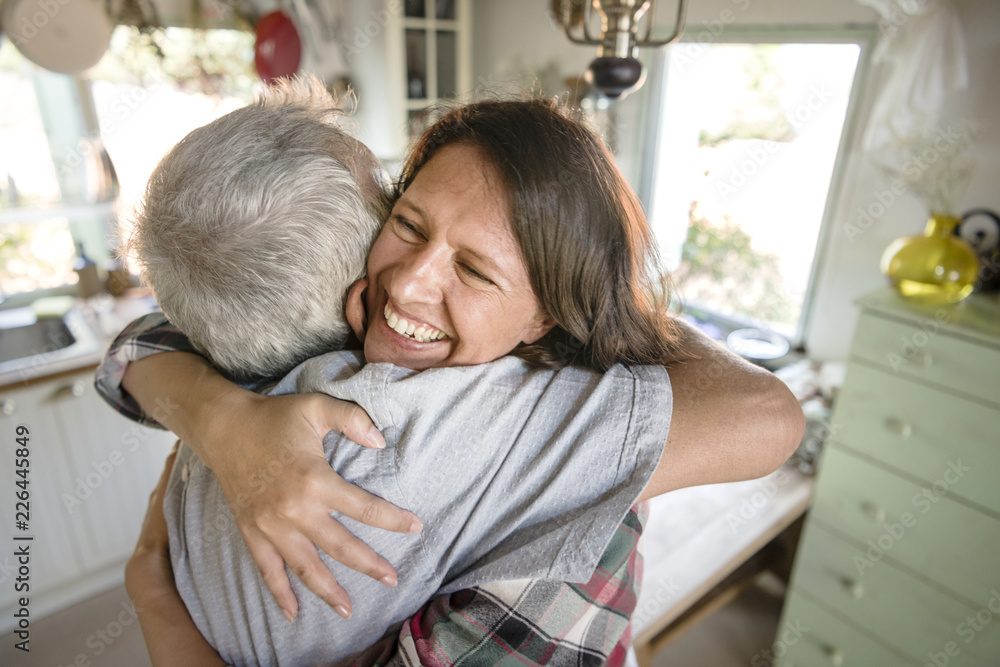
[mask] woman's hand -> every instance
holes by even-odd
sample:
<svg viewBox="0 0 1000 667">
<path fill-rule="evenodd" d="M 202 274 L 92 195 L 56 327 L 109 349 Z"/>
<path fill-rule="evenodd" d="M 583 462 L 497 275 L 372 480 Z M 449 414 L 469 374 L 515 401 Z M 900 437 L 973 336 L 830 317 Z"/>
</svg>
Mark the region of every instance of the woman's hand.
<svg viewBox="0 0 1000 667">
<path fill-rule="evenodd" d="M 162 424 L 177 433 L 218 478 L 241 531 L 270 591 L 289 619 L 295 618 L 298 606 L 284 568 L 285 561 L 305 585 L 344 616 L 350 615 L 351 600 L 316 553 L 316 546 L 341 563 L 392 586 L 397 578 L 392 566 L 330 516 L 335 511 L 373 527 L 405 533 L 419 532 L 421 525 L 417 517 L 341 479 L 328 464 L 322 449 L 322 437 L 332 429 L 367 447 L 380 448 L 385 442 L 361 407 L 320 394 L 266 397 L 244 390 L 221 377 L 201 357 L 184 353 L 163 353 L 132 363 L 122 385 Z"/>
<path fill-rule="evenodd" d="M 227 419 L 221 415 L 215 420 L 216 438 L 242 444 L 237 456 L 218 448 L 205 447 L 215 453 L 206 463 L 216 473 L 241 531 L 267 585 L 290 621 L 298 608 L 284 568 L 285 561 L 304 584 L 345 617 L 350 617 L 350 598 L 321 561 L 313 544 L 341 563 L 393 587 L 397 576 L 391 565 L 329 515 L 334 510 L 366 524 L 400 532 L 418 532 L 422 525 L 410 512 L 404 512 L 343 479 L 332 470 L 322 451 L 322 437 L 332 429 L 372 448 L 384 446 L 384 442 L 367 415 L 359 406 L 318 394 L 266 397 L 249 394 L 231 397 L 236 403 Z M 266 433 L 281 434 L 269 439 L 260 437 Z"/>
</svg>

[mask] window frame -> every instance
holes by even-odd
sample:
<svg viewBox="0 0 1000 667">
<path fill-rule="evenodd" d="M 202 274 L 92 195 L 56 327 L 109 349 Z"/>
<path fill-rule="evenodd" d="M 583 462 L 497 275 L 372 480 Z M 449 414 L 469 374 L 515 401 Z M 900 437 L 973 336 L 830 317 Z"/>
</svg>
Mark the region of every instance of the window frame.
<svg viewBox="0 0 1000 667">
<path fill-rule="evenodd" d="M 872 53 L 878 37 L 877 26 L 827 26 L 795 25 L 762 27 L 729 25 L 709 42 L 698 40 L 708 32 L 701 25 L 688 27 L 675 44 L 656 51 L 649 67 L 649 101 L 642 131 L 649 140 L 642 154 L 638 195 L 650 215 L 657 166 L 661 157 L 662 141 L 657 131 L 665 104 L 671 49 L 683 44 L 759 44 L 774 43 L 857 44 L 860 50 L 846 110 L 845 117 L 815 246 L 813 250 L 813 259 L 802 302 L 802 309 L 793 336 L 788 338 L 792 348 L 802 348 L 808 336 L 819 278 L 823 270 L 835 218 L 841 205 L 850 152 L 864 123 L 861 113 L 872 67 Z M 717 312 L 697 306 L 725 323 L 734 323 L 733 314 Z M 767 329 L 765 321 L 756 321 L 755 326 Z"/>
</svg>

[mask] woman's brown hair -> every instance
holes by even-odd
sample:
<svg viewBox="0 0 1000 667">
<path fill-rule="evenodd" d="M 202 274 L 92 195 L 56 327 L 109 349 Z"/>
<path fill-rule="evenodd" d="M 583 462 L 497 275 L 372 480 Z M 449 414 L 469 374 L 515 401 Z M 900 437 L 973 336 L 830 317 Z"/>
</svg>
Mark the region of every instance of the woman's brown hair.
<svg viewBox="0 0 1000 667">
<path fill-rule="evenodd" d="M 615 164 L 612 155 L 598 136 L 562 109 L 554 99 L 477 102 L 449 111 L 424 133 L 404 165 L 398 188 L 404 191 L 439 148 L 452 144 L 470 145 L 478 148 L 497 171 L 506 192 L 514 235 L 518 240 L 536 295 L 557 326 L 536 343 L 519 347 L 510 353 L 542 366 L 583 365 L 603 372 L 615 364 L 664 364 L 672 359 L 676 335 L 668 310 L 669 292 L 666 279 L 660 268 L 657 250 L 638 199 Z"/>
</svg>

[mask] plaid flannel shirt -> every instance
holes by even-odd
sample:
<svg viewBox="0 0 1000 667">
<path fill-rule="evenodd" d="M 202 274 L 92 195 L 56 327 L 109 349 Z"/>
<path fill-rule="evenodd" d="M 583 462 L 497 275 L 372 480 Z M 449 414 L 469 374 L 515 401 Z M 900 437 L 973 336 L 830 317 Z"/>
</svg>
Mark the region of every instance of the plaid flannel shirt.
<svg viewBox="0 0 1000 667">
<path fill-rule="evenodd" d="M 465 665 L 623 665 L 631 639 L 630 618 L 636 604 L 642 572 L 639 541 L 646 518 L 646 503 L 632 506 L 609 545 L 590 580 L 584 584 L 530 579 L 498 582 L 433 598 L 411 617 L 388 632 L 378 643 L 340 663 L 360 666 Z M 130 324 L 112 344 L 96 374 L 95 388 L 112 407 L 129 419 L 158 428 L 163 427 L 122 389 L 122 382 L 128 363 L 159 352 L 172 351 L 197 352 L 183 334 L 166 320 L 162 313 L 151 313 Z M 243 385 L 258 390 L 263 381 Z"/>
</svg>

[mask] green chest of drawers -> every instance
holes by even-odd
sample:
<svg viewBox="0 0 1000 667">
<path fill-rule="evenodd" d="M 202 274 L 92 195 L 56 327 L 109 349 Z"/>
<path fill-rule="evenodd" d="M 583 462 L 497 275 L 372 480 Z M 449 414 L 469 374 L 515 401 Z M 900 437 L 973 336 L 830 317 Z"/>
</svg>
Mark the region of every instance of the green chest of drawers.
<svg viewBox="0 0 1000 667">
<path fill-rule="evenodd" d="M 814 502 L 796 558 L 791 585 L 773 650 L 774 663 L 785 667 L 852 666 L 1000 667 L 1000 301 L 978 294 L 959 306 L 923 307 L 909 305 L 887 290 L 862 299 L 845 382 L 836 402 Z"/>
</svg>

